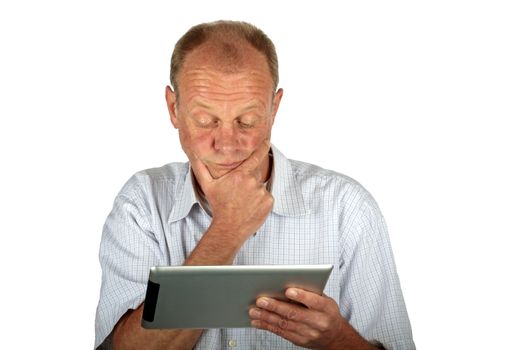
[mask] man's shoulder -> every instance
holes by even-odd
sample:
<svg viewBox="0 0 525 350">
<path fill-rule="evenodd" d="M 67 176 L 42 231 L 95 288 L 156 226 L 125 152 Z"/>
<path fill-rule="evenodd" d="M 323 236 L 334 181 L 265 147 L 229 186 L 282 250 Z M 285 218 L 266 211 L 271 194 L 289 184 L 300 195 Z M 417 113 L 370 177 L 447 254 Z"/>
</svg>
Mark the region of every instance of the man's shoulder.
<svg viewBox="0 0 525 350">
<path fill-rule="evenodd" d="M 312 181 L 320 185 L 336 185 L 352 188 L 360 188 L 364 190 L 363 186 L 356 180 L 349 176 L 336 171 L 327 169 L 317 165 L 301 161 L 289 159 L 296 180 L 300 183 Z"/>
<path fill-rule="evenodd" d="M 324 198 L 330 198 L 334 201 L 345 202 L 350 202 L 356 205 L 377 206 L 375 200 L 368 190 L 359 182 L 353 178 L 349 176 L 336 171 L 327 169 L 317 165 L 295 160 L 290 160 L 291 165 L 296 183 L 298 184 L 305 199 L 310 200 L 314 200 L 320 196 Z"/>
<path fill-rule="evenodd" d="M 311 208 L 317 207 L 321 208 L 324 204 L 337 212 L 336 208 L 356 216 L 367 217 L 381 217 L 379 206 L 376 201 L 369 191 L 360 183 L 351 177 L 333 170 L 326 169 L 316 165 L 304 162 L 294 160 L 290 160 L 296 182 L 299 186 L 304 200 L 308 203 Z"/>
<path fill-rule="evenodd" d="M 189 166 L 188 163 L 176 162 L 172 162 L 159 167 L 150 168 L 139 171 L 132 175 L 130 179 L 125 184 L 121 192 L 127 192 L 139 190 L 150 189 L 154 190 L 167 185 L 173 188 L 175 188 L 183 185 L 189 170 Z"/>
<path fill-rule="evenodd" d="M 151 181 L 177 181 L 184 180 L 186 176 L 189 169 L 189 166 L 187 162 L 172 162 L 159 167 L 150 168 L 139 171 L 134 176 Z"/>
</svg>

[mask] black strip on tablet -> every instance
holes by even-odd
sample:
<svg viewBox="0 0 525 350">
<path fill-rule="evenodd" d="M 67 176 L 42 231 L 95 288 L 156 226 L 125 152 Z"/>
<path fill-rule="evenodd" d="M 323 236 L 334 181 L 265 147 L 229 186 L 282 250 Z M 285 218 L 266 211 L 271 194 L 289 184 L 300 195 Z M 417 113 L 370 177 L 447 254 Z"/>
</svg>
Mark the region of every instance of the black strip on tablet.
<svg viewBox="0 0 525 350">
<path fill-rule="evenodd" d="M 144 304 L 144 307 L 142 319 L 149 322 L 153 322 L 154 320 L 157 302 L 160 286 L 160 284 L 155 283 L 151 281 L 148 281 L 146 296 Z"/>
</svg>

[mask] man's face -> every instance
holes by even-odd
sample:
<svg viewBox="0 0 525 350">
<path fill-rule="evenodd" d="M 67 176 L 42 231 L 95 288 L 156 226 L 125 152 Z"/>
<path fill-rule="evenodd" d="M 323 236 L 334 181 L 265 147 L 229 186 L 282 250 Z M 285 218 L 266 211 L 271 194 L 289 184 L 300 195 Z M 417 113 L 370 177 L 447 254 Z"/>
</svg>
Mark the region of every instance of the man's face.
<svg viewBox="0 0 525 350">
<path fill-rule="evenodd" d="M 237 167 L 270 137 L 274 119 L 282 94 L 281 90 L 274 94 L 272 80 L 265 57 L 250 46 L 246 48 L 243 60 L 232 69 L 227 67 L 219 60 L 210 59 L 213 55 L 213 49 L 205 46 L 196 49 L 187 56 L 178 78 L 179 99 L 177 104 L 172 90 L 167 87 L 166 96 L 173 124 L 179 131 L 180 141 L 183 149 L 188 156 L 192 155 L 200 159 L 207 167 L 212 177 L 217 178 L 223 176 Z M 264 159 L 260 170 L 265 177 L 269 170 L 268 159 Z"/>
</svg>

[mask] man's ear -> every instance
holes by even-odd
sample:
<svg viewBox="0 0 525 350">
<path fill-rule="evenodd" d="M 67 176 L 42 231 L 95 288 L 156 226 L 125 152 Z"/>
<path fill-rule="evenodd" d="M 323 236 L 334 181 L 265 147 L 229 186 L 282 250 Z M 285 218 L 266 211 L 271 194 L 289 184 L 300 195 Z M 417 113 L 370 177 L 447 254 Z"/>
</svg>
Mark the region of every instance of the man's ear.
<svg viewBox="0 0 525 350">
<path fill-rule="evenodd" d="M 274 121 L 283 95 L 283 89 L 281 88 L 279 88 L 277 92 L 275 94 L 273 99 L 272 110 L 272 125 Z"/>
<path fill-rule="evenodd" d="M 165 93 L 165 97 L 167 105 L 168 110 L 170 115 L 170 119 L 173 126 L 177 129 L 179 128 L 179 123 L 177 105 L 177 98 L 176 94 L 172 89 L 170 86 L 166 86 Z"/>
</svg>

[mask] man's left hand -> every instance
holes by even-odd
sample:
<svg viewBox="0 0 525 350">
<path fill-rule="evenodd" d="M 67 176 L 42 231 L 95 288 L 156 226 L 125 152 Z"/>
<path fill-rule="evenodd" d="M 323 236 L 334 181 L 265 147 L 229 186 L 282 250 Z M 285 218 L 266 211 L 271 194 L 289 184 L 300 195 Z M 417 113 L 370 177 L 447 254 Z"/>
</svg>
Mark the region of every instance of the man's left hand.
<svg viewBox="0 0 525 350">
<path fill-rule="evenodd" d="M 323 349 L 335 348 L 350 324 L 341 316 L 337 302 L 325 295 L 320 295 L 297 288 L 288 288 L 285 295 L 294 303 L 281 301 L 266 297 L 259 298 L 256 302 L 257 307 L 250 309 L 249 314 L 252 319 L 251 323 L 253 327 L 270 331 L 288 340 L 297 345 L 308 348 Z"/>
</svg>

